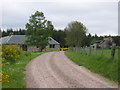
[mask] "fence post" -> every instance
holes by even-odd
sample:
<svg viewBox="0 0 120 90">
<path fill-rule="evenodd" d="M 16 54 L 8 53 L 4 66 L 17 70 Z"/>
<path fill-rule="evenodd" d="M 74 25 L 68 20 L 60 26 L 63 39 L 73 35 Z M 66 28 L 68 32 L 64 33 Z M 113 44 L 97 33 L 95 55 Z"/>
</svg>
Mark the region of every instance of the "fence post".
<svg viewBox="0 0 120 90">
<path fill-rule="evenodd" d="M 114 59 L 115 54 L 116 44 L 114 43 L 113 42 L 112 46 L 111 50 L 112 48 L 111 53 L 111 59 Z"/>
<path fill-rule="evenodd" d="M 97 45 L 95 45 L 94 50 L 94 55 L 96 55 L 96 51 Z"/>
<path fill-rule="evenodd" d="M 92 47 L 90 45 L 89 50 L 90 51 L 89 55 L 91 55 L 91 51 Z"/>
<path fill-rule="evenodd" d="M 104 48 L 102 44 L 101 56 L 103 56 L 103 50 Z"/>
<path fill-rule="evenodd" d="M 88 47 L 86 45 L 85 49 L 85 53 L 87 56 L 88 52 Z"/>
<path fill-rule="evenodd" d="M 81 46 L 81 54 L 83 54 L 83 48 Z"/>
</svg>

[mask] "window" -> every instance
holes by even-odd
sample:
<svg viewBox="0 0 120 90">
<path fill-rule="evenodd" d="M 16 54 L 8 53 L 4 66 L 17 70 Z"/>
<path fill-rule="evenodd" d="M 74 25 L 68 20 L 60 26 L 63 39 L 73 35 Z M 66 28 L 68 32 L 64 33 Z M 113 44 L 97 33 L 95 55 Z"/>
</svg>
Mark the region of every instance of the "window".
<svg viewBox="0 0 120 90">
<path fill-rule="evenodd" d="M 54 44 L 50 44 L 49 47 L 51 48 L 55 48 L 55 45 Z"/>
<path fill-rule="evenodd" d="M 53 48 L 55 48 L 55 45 L 53 45 Z"/>
<path fill-rule="evenodd" d="M 39 46 L 36 46 L 36 48 L 39 48 Z"/>
<path fill-rule="evenodd" d="M 21 48 L 25 51 L 27 51 L 27 45 L 22 45 Z"/>
<path fill-rule="evenodd" d="M 49 47 L 52 48 L 52 45 L 50 43 Z"/>
</svg>

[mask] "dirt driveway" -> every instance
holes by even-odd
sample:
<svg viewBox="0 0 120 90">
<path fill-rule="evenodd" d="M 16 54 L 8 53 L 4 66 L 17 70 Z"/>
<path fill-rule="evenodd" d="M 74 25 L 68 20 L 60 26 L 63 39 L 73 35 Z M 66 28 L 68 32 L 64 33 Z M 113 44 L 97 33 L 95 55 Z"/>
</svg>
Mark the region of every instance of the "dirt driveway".
<svg viewBox="0 0 120 90">
<path fill-rule="evenodd" d="M 40 56 L 39 56 L 30 62 L 29 63 L 26 67 L 26 74 L 25 81 L 26 79 L 27 88 L 113 88 L 118 86 L 114 84 L 98 75 L 91 72 L 85 68 L 81 66 L 79 66 L 75 64 L 71 61 L 65 56 L 63 51 L 59 51 L 61 52 L 52 52 L 46 53 Z"/>
</svg>

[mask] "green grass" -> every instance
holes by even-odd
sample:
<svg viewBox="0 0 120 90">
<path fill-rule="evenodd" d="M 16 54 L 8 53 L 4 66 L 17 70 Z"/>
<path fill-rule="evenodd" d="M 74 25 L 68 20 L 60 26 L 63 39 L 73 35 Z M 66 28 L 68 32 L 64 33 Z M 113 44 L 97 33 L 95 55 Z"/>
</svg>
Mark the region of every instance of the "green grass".
<svg viewBox="0 0 120 90">
<path fill-rule="evenodd" d="M 3 82 L 2 84 L 2 88 L 25 88 L 26 87 L 24 77 L 25 76 L 24 72 L 26 64 L 28 64 L 29 61 L 34 58 L 46 52 L 47 51 L 42 52 L 26 52 L 19 56 L 21 57 L 17 58 L 17 59 L 14 63 L 10 62 L 13 63 L 8 65 L 3 66 L 2 70 L 4 73 L 5 71 L 7 75 L 10 75 L 10 78 L 8 78 L 9 82 Z"/>
<path fill-rule="evenodd" d="M 118 81 L 118 50 L 116 50 L 115 58 L 113 61 L 110 57 L 111 53 L 111 50 L 107 49 L 105 49 L 102 56 L 101 55 L 101 50 L 97 50 L 97 54 L 95 56 L 93 51 L 92 54 L 93 55 L 86 55 L 82 53 L 82 55 L 80 51 L 67 51 L 65 52 L 66 56 L 72 60 L 74 62 L 80 66 L 83 66 L 87 68 L 93 72 L 97 73 L 117 83 Z"/>
</svg>

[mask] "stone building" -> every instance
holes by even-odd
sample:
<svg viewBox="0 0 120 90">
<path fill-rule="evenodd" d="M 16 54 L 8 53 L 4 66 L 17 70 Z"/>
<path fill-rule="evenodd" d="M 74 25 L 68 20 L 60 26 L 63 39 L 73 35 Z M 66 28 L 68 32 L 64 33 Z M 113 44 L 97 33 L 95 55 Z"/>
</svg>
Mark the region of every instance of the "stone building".
<svg viewBox="0 0 120 90">
<path fill-rule="evenodd" d="M 26 38 L 25 35 L 10 35 L 12 36 L 7 36 L 0 38 L 0 44 L 11 45 L 16 45 L 20 46 L 23 50 L 28 51 L 39 51 L 39 50 L 38 46 L 29 46 L 25 44 L 25 40 L 27 40 L 27 36 Z M 55 40 L 51 37 L 48 37 L 48 46 L 45 46 L 47 47 L 43 50 L 59 50 L 60 48 L 60 44 Z"/>
<path fill-rule="evenodd" d="M 110 37 L 106 38 L 105 38 L 102 40 L 97 41 L 92 44 L 91 43 L 91 47 L 92 47 L 95 48 L 93 47 L 100 48 L 111 48 L 111 47 L 114 42 L 114 40 Z"/>
<path fill-rule="evenodd" d="M 103 48 L 111 48 L 111 47 L 114 42 L 114 40 L 110 37 L 106 38 L 104 38 L 102 44 L 101 42 L 101 46 L 103 46 Z"/>
</svg>

